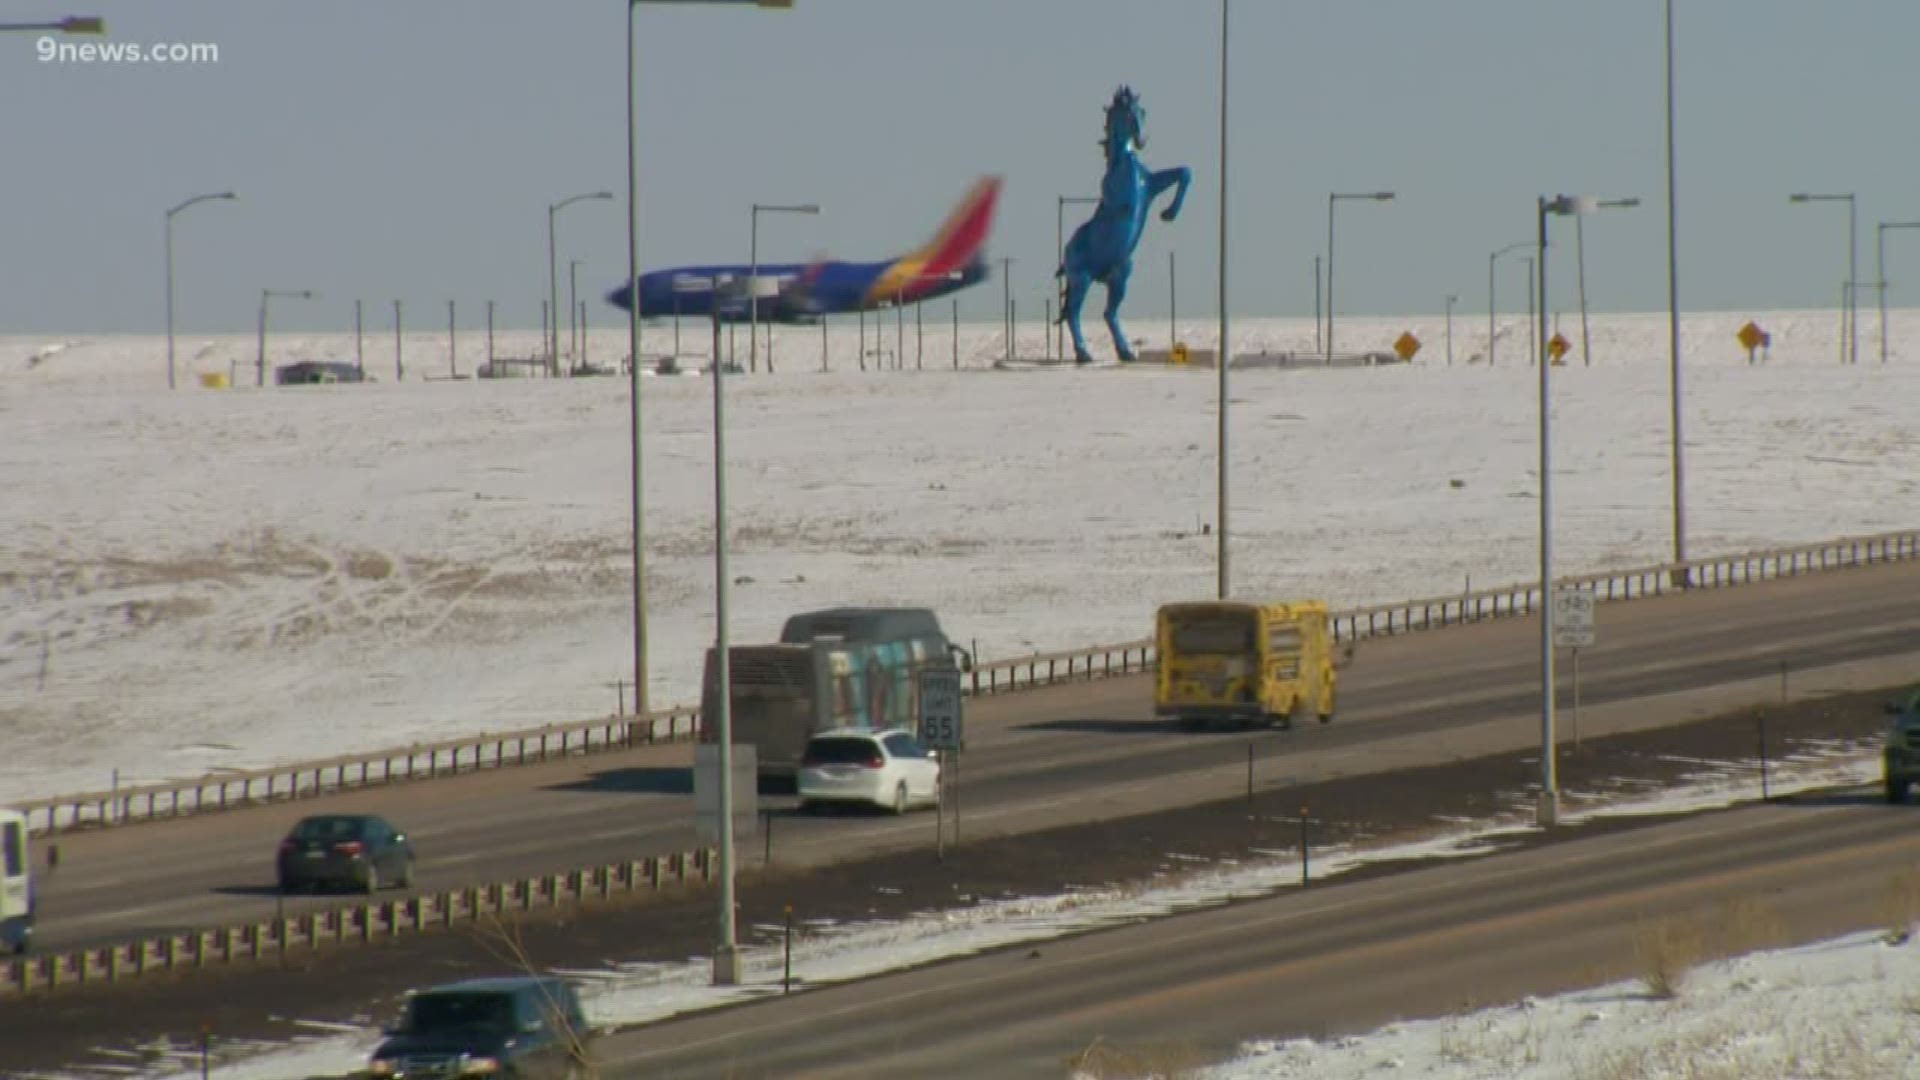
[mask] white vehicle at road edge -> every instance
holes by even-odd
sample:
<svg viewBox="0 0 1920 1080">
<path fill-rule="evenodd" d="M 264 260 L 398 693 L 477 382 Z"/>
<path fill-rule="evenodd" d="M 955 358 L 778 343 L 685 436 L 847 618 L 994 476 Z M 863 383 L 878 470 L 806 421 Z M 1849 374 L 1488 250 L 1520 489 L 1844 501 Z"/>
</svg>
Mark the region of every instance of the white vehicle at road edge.
<svg viewBox="0 0 1920 1080">
<path fill-rule="evenodd" d="M 901 814 L 916 805 L 938 808 L 940 801 L 940 764 L 908 730 L 874 730 L 841 728 L 818 733 L 809 739 L 797 776 L 797 792 L 803 813 L 827 804 L 863 803 Z"/>
</svg>

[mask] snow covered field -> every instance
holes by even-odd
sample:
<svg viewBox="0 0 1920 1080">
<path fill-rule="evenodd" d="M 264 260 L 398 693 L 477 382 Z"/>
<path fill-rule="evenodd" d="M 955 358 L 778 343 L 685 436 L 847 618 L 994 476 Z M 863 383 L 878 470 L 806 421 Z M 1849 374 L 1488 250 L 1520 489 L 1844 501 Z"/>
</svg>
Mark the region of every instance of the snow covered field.
<svg viewBox="0 0 1920 1080">
<path fill-rule="evenodd" d="M 1209 1080 L 1354 1080 L 1385 1075 L 1416 1080 L 1745 1080 L 1807 1076 L 1862 1080 L 1920 1077 L 1911 1053 L 1913 1005 L 1920 997 L 1920 945 L 1889 946 L 1878 935 L 1860 934 L 1833 942 L 1730 960 L 1696 970 L 1674 1002 L 1645 1000 L 1645 987 L 1627 982 L 1457 1017 L 1395 1024 L 1355 1038 L 1250 1042 L 1241 1058 L 1201 1074 Z M 1283 890 L 1298 880 L 1299 863 L 1282 857 L 1265 863 L 1208 866 L 1169 885 L 1020 898 L 896 921 L 838 926 L 812 924 L 794 946 L 794 978 L 810 987 L 851 980 L 939 960 L 1144 920 Z M 744 985 L 715 988 L 708 959 L 564 973 L 584 981 L 583 1001 L 596 1027 L 622 1027 L 781 992 L 782 957 L 778 927 L 761 927 L 743 953 Z M 327 1033 L 286 1046 L 230 1044 L 217 1080 L 279 1080 L 350 1072 L 366 1060 L 387 1017 L 372 1016 L 362 1025 L 311 1024 Z M 1655 795 L 1589 801 L 1569 792 L 1568 822 L 1597 816 L 1675 814 L 1721 807 L 1754 797 L 1752 768 L 1732 764 Z M 1322 880 L 1374 861 L 1458 857 L 1481 853 L 1533 828 L 1520 820 L 1464 824 L 1457 833 L 1418 843 L 1315 851 L 1313 867 Z M 1877 760 L 1834 751 L 1784 762 L 1774 785 L 1775 794 L 1868 782 L 1878 777 Z M 134 1071 L 182 1080 L 199 1074 L 191 1051 L 182 1049 L 176 1066 Z"/>
<path fill-rule="evenodd" d="M 367 336 L 371 386 L 201 390 L 198 373 L 252 372 L 254 336 L 181 336 L 181 391 L 168 394 L 160 336 L 0 340 L 0 747 L 0 801 L 146 781 L 610 713 L 630 666 L 628 411 L 625 379 L 422 381 L 450 369 L 443 332 L 408 335 L 406 382 L 392 381 L 392 337 Z M 1209 370 L 987 371 L 1003 347 L 998 327 L 962 326 L 957 373 L 946 322 L 928 318 L 923 372 L 915 372 L 915 327 L 884 324 L 867 349 L 905 346 L 906 372 L 856 372 L 853 326 L 830 329 L 831 374 L 820 374 L 820 331 L 777 330 L 778 374 L 731 380 L 728 415 L 736 641 L 769 639 L 789 612 L 838 603 L 925 603 L 986 659 L 1144 636 L 1158 602 L 1212 594 L 1215 382 Z M 1341 320 L 1343 344 L 1378 350 L 1409 328 L 1427 344 L 1412 367 L 1236 372 L 1233 382 L 1233 567 L 1239 596 L 1316 595 L 1343 606 L 1521 580 L 1536 572 L 1535 386 L 1524 319 L 1502 319 L 1499 367 L 1467 362 L 1485 351 L 1484 321 L 1459 317 L 1450 368 L 1440 318 Z M 1684 337 L 1690 549 L 1706 554 L 1920 525 L 1920 311 L 1893 317 L 1894 364 L 1880 366 L 1873 318 L 1864 319 L 1860 366 L 1838 366 L 1833 312 L 1759 313 L 1773 339 L 1769 364 L 1750 368 L 1732 337 L 1746 313 L 1690 315 Z M 1663 314 L 1596 317 L 1593 363 L 1557 373 L 1555 491 L 1562 572 L 1659 562 L 1670 553 L 1666 322 Z M 646 381 L 646 503 L 654 702 L 691 701 L 712 623 L 710 391 L 706 378 Z M 1312 348 L 1311 320 L 1236 320 L 1235 351 Z M 283 334 L 269 339 L 270 363 L 354 356 L 352 335 Z M 462 331 L 456 368 L 470 374 L 484 357 L 484 336 Z M 608 362 L 624 354 L 624 331 L 596 332 L 589 355 Z M 500 334 L 502 354 L 531 353 L 536 333 Z M 1026 324 L 1020 353 L 1041 354 L 1044 327 Z M 1208 347 L 1212 323 L 1193 321 L 1182 337 Z M 665 327 L 648 330 L 646 355 L 671 348 Z M 1160 344 L 1165 327 L 1140 318 L 1130 328 Z"/>
</svg>

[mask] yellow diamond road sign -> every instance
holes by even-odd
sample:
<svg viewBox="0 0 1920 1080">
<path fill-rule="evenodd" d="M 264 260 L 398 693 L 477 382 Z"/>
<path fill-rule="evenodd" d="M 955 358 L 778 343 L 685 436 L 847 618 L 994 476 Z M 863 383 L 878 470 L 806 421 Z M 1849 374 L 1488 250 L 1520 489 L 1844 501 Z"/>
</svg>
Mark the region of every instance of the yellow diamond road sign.
<svg viewBox="0 0 1920 1080">
<path fill-rule="evenodd" d="M 1411 361 L 1421 347 L 1421 342 L 1408 331 L 1402 334 L 1395 342 L 1393 348 L 1402 361 Z"/>
<path fill-rule="evenodd" d="M 1766 342 L 1767 334 L 1753 322 L 1749 320 L 1736 334 L 1737 339 L 1743 347 L 1750 351 L 1757 349 Z"/>
<path fill-rule="evenodd" d="M 1562 334 L 1556 333 L 1548 340 L 1547 347 L 1550 356 L 1556 361 L 1562 359 L 1570 349 L 1570 344 Z"/>
</svg>

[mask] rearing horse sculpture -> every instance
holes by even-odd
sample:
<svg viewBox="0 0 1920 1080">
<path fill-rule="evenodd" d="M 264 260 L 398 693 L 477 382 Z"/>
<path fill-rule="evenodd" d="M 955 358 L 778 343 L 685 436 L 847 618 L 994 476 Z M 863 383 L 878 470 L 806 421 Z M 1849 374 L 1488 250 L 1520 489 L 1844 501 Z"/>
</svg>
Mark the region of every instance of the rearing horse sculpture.
<svg viewBox="0 0 1920 1080">
<path fill-rule="evenodd" d="M 1138 160 L 1138 151 L 1145 145 L 1142 130 L 1144 110 L 1131 88 L 1122 85 L 1106 107 L 1104 148 L 1106 161 L 1099 202 L 1091 218 L 1076 228 L 1066 246 L 1057 276 L 1062 278 L 1061 319 L 1069 325 L 1077 364 L 1091 362 L 1080 324 L 1080 309 L 1092 282 L 1102 282 L 1107 292 L 1105 318 L 1121 361 L 1136 359 L 1118 321 L 1118 311 L 1125 298 L 1134 250 L 1143 232 L 1147 214 L 1156 198 L 1170 187 L 1179 185 L 1171 204 L 1160 214 L 1162 221 L 1174 221 L 1181 208 L 1192 176 L 1185 166 L 1152 172 Z"/>
</svg>

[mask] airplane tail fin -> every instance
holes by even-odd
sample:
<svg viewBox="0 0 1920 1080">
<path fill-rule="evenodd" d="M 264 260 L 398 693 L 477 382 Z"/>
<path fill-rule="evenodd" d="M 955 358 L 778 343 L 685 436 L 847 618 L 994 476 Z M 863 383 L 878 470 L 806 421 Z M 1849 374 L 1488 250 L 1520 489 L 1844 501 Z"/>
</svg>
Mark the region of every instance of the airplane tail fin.
<svg viewBox="0 0 1920 1080">
<path fill-rule="evenodd" d="M 907 258 L 923 267 L 922 273 L 940 274 L 962 269 L 979 257 L 990 233 L 1002 180 L 997 176 L 987 176 L 976 182 L 942 224 L 932 239 Z"/>
</svg>

